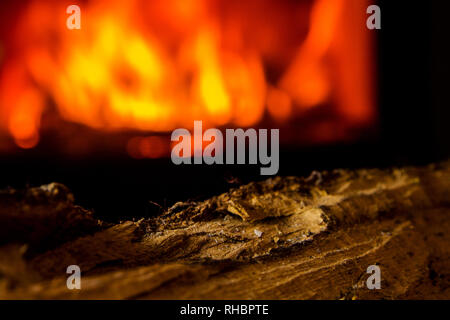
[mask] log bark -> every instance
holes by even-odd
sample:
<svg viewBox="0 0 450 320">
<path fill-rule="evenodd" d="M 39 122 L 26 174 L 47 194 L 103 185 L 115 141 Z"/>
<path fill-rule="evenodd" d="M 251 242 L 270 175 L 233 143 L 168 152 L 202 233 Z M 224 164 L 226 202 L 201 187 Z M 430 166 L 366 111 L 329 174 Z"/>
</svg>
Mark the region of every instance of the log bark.
<svg viewBox="0 0 450 320">
<path fill-rule="evenodd" d="M 450 161 L 429 166 L 387 169 L 336 170 L 327 172 L 314 172 L 308 177 L 277 177 L 243 186 L 203 202 L 179 202 L 156 218 L 112 224 L 96 220 L 92 213 L 77 206 L 69 190 L 57 183 L 20 191 L 10 189 L 0 192 L 0 298 L 7 299 L 292 299 L 450 299 Z M 79 265 L 82 272 L 82 290 L 69 290 L 66 285 L 68 265 Z M 381 272 L 381 290 L 371 290 L 366 287 L 369 265 L 379 265 Z"/>
</svg>

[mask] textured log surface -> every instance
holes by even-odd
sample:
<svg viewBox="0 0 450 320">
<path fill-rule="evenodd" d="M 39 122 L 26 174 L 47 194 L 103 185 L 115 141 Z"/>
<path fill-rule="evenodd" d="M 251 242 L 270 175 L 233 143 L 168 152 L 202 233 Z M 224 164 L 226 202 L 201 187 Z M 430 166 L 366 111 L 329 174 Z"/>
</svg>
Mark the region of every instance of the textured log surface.
<svg viewBox="0 0 450 320">
<path fill-rule="evenodd" d="M 7 299 L 78 299 L 128 299 L 132 298 L 157 299 L 450 299 L 450 162 L 421 168 L 406 168 L 386 170 L 370 169 L 353 171 L 341 170 L 319 173 L 314 171 L 309 178 L 279 177 L 243 186 L 203 202 L 178 203 L 157 218 L 111 224 L 96 220 L 91 213 L 75 205 L 73 197 L 64 185 L 52 184 L 22 191 L 8 190 L 0 191 L 0 298 Z M 67 290 L 66 267 L 75 264 L 82 269 L 82 290 Z M 381 267 L 381 290 L 370 290 L 366 288 L 367 266 L 375 264 Z"/>
</svg>

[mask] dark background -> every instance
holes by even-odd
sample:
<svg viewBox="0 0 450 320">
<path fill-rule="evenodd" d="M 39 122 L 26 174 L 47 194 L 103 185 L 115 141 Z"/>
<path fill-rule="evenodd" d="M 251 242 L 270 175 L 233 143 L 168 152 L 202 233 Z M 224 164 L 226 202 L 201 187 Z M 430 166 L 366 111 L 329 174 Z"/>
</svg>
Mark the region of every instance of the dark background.
<svg viewBox="0 0 450 320">
<path fill-rule="evenodd" d="M 307 175 L 313 170 L 323 170 L 337 168 L 379 167 L 407 165 L 420 165 L 447 159 L 450 153 L 449 97 L 450 87 L 449 39 L 450 23 L 448 17 L 450 10 L 450 2 L 441 0 L 427 1 L 404 1 L 378 0 L 382 13 L 382 30 L 376 31 L 378 39 L 378 97 L 379 119 L 375 134 L 356 143 L 299 148 L 295 147 L 283 148 L 280 153 L 280 175 Z M 264 179 L 259 174 L 259 166 L 174 166 L 169 159 L 145 160 L 134 160 L 125 155 L 108 153 L 78 158 L 55 154 L 50 157 L 29 149 L 12 155 L 2 155 L 0 159 L 0 188 L 11 186 L 17 188 L 45 184 L 55 181 L 66 184 L 73 192 L 77 203 L 88 209 L 93 209 L 97 216 L 103 219 L 115 219 L 138 218 L 153 215 L 175 202 L 189 199 L 198 200 L 223 192 L 231 187 L 253 180 Z"/>
</svg>

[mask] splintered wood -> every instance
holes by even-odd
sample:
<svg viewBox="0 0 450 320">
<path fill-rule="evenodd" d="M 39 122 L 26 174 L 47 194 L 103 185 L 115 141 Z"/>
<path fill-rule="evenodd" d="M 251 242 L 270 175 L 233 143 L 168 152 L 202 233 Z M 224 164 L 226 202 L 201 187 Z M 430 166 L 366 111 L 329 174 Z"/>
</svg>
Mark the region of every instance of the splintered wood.
<svg viewBox="0 0 450 320">
<path fill-rule="evenodd" d="M 450 298 L 450 162 L 420 168 L 406 168 L 385 170 L 373 169 L 350 171 L 315 172 L 308 178 L 278 177 L 246 185 L 205 201 L 177 203 L 159 217 L 111 224 L 96 220 L 91 213 L 75 205 L 73 197 L 63 185 L 55 184 L 19 191 L 9 189 L 0 192 L 0 299 L 128 299 L 132 298 L 149 299 L 425 299 Z M 68 275 L 66 271 L 69 265 L 78 265 L 82 273 L 80 290 L 69 290 L 66 283 Z M 367 267 L 377 264 L 381 271 L 381 290 L 367 288 Z"/>
</svg>

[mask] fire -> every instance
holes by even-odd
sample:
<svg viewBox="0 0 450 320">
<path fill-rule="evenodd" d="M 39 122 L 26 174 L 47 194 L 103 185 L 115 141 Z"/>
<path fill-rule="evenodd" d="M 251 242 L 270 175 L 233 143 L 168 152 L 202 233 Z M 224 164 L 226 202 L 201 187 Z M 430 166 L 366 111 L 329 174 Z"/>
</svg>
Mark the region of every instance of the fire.
<svg viewBox="0 0 450 320">
<path fill-rule="evenodd" d="M 364 29 L 366 1 L 326 0 L 291 2 L 263 1 L 199 1 L 89 1 L 81 4 L 82 30 L 68 30 L 65 26 L 67 16 L 64 5 L 51 1 L 29 1 L 13 29 L 13 39 L 4 42 L 4 56 L 0 63 L 0 127 L 11 135 L 19 147 L 31 148 L 38 144 L 42 115 L 55 109 L 62 119 L 102 130 L 140 130 L 146 132 L 167 132 L 179 127 L 190 128 L 194 120 L 201 119 L 209 127 L 228 125 L 246 127 L 258 124 L 266 113 L 279 122 L 286 121 L 297 113 L 327 103 L 333 103 L 344 120 L 350 123 L 365 123 L 374 117 L 373 84 L 367 74 L 371 72 L 371 41 Z M 136 138 L 128 144 L 129 153 L 138 150 L 149 157 L 160 157 L 164 148 L 158 139 Z M 277 69 L 280 76 L 270 76 L 270 68 Z M 153 152 L 149 146 L 157 146 Z"/>
</svg>

